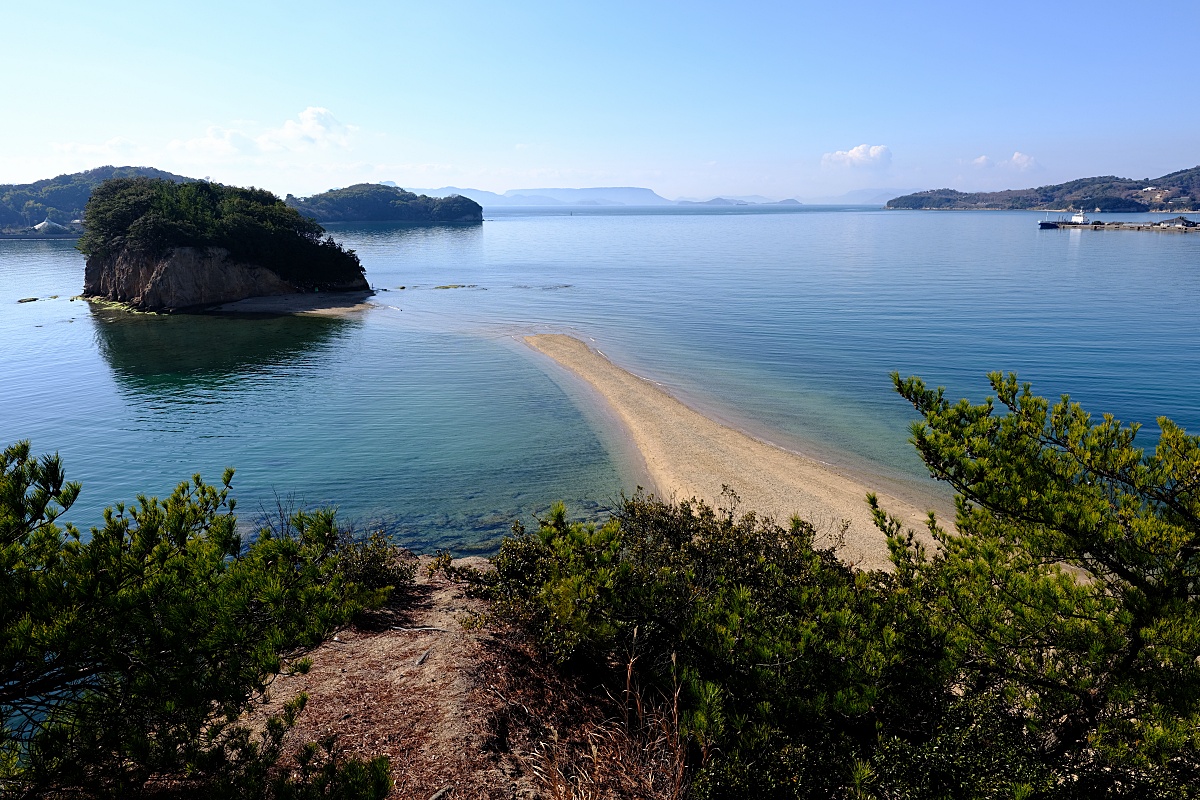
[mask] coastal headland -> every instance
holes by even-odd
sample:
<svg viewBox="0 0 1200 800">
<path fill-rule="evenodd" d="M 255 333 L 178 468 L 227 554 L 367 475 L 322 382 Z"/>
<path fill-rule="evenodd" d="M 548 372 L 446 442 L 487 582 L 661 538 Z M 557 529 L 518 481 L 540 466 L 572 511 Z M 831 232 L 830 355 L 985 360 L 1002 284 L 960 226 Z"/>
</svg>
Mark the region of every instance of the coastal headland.
<svg viewBox="0 0 1200 800">
<path fill-rule="evenodd" d="M 1193 212 L 1200 208 L 1200 165 L 1156 178 L 1135 179 L 1107 176 L 1077 179 L 1060 184 L 992 192 L 963 192 L 948 188 L 927 190 L 890 199 L 886 205 L 888 209 L 933 210 L 1094 210 L 1098 212 L 1121 213 L 1166 212 L 1170 213 Z"/>
<path fill-rule="evenodd" d="M 606 401 L 641 454 L 656 491 L 664 498 L 684 499 L 694 497 L 720 505 L 723 486 L 728 485 L 741 499 L 740 509 L 769 515 L 784 524 L 795 514 L 814 523 L 822 533 L 836 536 L 843 521 L 848 523 L 840 553 L 843 560 L 865 569 L 886 568 L 889 564 L 886 540 L 874 525 L 865 498 L 872 490 L 878 495 L 882 506 L 916 531 L 924 531 L 927 510 L 911 499 L 901 498 L 824 463 L 768 443 L 717 422 L 688 407 L 650 381 L 626 371 L 577 338 L 560 334 L 538 334 L 524 337 L 525 343 L 584 380 Z M 928 503 L 944 521 L 949 521 L 942 502 L 931 494 Z"/>
</svg>

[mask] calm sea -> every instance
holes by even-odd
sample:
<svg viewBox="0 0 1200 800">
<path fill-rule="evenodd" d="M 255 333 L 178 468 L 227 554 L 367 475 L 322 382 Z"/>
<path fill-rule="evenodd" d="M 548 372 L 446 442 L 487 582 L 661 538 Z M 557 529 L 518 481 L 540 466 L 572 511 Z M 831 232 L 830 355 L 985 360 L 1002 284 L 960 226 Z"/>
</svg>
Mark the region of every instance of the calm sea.
<svg viewBox="0 0 1200 800">
<path fill-rule="evenodd" d="M 913 412 L 890 390 L 889 371 L 920 375 L 955 395 L 983 399 L 989 369 L 1015 370 L 1042 395 L 1069 393 L 1091 410 L 1146 424 L 1145 443 L 1153 445 L 1156 416 L 1164 414 L 1200 434 L 1200 235 L 1038 230 L 1032 213 L 887 212 L 857 208 L 804 207 L 797 209 L 691 209 L 493 210 L 481 228 L 331 227 L 331 233 L 360 253 L 376 294 L 373 309 L 352 319 L 129 315 L 70 300 L 82 287 L 83 260 L 69 241 L 0 241 L 0 443 L 30 438 L 36 452 L 58 451 L 84 491 L 69 517 L 84 527 L 99 522 L 103 507 L 144 493 L 161 495 L 197 471 L 212 482 L 230 465 L 243 521 L 277 505 L 333 505 L 363 528 L 379 522 L 416 547 L 488 550 L 516 518 L 529 522 L 559 499 L 577 516 L 598 515 L 638 481 L 609 425 L 578 387 L 518 343 L 522 333 L 554 331 L 589 338 L 617 363 L 660 382 L 695 407 L 763 437 L 863 473 L 919 484 L 924 472 L 906 439 Z"/>
</svg>

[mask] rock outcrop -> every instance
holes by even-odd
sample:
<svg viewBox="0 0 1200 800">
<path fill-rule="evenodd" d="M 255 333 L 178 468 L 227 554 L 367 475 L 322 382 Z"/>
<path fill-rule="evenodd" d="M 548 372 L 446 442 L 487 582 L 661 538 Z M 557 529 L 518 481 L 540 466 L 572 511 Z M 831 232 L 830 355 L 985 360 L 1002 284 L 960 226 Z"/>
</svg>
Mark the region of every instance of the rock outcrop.
<svg viewBox="0 0 1200 800">
<path fill-rule="evenodd" d="M 164 257 L 152 257 L 125 249 L 111 256 L 92 255 L 87 258 L 83 296 L 106 298 L 145 311 L 173 311 L 232 302 L 252 297 L 280 295 L 320 289 L 326 291 L 360 291 L 370 289 L 366 279 L 360 275 L 345 283 L 316 286 L 299 286 L 285 280 L 271 270 L 261 266 L 230 260 L 228 250 L 215 247 L 204 248 L 180 247 L 172 250 Z"/>
</svg>

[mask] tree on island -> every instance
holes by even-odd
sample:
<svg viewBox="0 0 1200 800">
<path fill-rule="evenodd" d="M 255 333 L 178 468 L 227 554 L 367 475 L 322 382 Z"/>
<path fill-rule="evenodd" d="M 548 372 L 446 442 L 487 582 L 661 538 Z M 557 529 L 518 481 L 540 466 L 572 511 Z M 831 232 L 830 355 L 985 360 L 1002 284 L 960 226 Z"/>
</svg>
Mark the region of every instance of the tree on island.
<svg viewBox="0 0 1200 800">
<path fill-rule="evenodd" d="M 145 178 L 119 178 L 106 181 L 94 189 L 84 214 L 85 230 L 76 247 L 90 258 L 110 259 L 125 251 L 155 258 L 179 247 L 224 248 L 233 260 L 263 266 L 298 287 L 314 288 L 363 282 L 363 268 L 357 256 L 334 241 L 318 223 L 299 214 L 273 194 L 263 189 L 233 187 L 203 181 L 184 183 Z"/>
<path fill-rule="evenodd" d="M 474 201 L 460 195 L 438 198 L 415 194 L 396 187 L 378 184 L 356 184 L 345 188 L 332 190 L 306 198 L 286 197 L 285 202 L 306 216 L 321 222 L 403 222 L 423 224 L 482 223 L 482 207 Z"/>
</svg>

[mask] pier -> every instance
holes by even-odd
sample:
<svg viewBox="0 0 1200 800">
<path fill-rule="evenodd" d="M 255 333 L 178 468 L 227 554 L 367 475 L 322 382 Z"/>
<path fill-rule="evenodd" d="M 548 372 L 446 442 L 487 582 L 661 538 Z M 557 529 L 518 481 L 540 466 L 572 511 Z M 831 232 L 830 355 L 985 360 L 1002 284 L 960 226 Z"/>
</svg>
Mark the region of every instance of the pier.
<svg viewBox="0 0 1200 800">
<path fill-rule="evenodd" d="M 1039 222 L 1039 229 L 1074 229 L 1146 231 L 1172 233 L 1200 233 L 1200 223 L 1182 216 L 1167 220 L 1156 222 L 1127 223 L 1123 222 L 1099 222 L 1088 220 L 1078 221 L 1081 214 L 1077 214 L 1071 220 L 1043 221 Z"/>
</svg>

